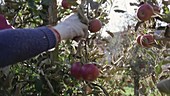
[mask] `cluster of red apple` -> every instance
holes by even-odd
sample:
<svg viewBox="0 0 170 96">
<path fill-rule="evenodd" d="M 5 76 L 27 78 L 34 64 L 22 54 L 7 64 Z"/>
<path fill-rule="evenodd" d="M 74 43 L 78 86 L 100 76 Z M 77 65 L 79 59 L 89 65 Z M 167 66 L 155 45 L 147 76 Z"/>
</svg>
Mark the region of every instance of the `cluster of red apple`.
<svg viewBox="0 0 170 96">
<path fill-rule="evenodd" d="M 79 62 L 76 62 L 72 64 L 70 72 L 72 73 L 70 74 L 76 78 L 76 79 L 81 80 L 82 79 L 86 81 L 92 81 L 96 80 L 99 75 L 99 71 L 98 67 L 94 64 L 83 64 Z"/>
<path fill-rule="evenodd" d="M 142 4 L 139 8 L 137 12 L 137 16 L 139 20 L 144 21 L 150 20 L 153 16 L 160 13 L 160 7 L 157 5 L 147 3 L 143 3 L 145 4 Z M 147 47 L 148 48 L 152 47 L 155 42 L 155 40 L 152 34 L 141 34 L 143 35 L 138 35 L 136 39 L 137 43 L 143 47 Z"/>
<path fill-rule="evenodd" d="M 95 33 L 93 32 L 97 32 L 102 28 L 102 24 L 100 20 L 95 18 L 93 20 L 92 18 L 89 22 L 89 27 L 88 28 L 90 32 Z M 65 9 L 71 9 L 71 5 L 72 6 L 77 3 L 75 2 L 78 0 L 73 0 L 69 2 L 69 0 L 62 0 L 62 7 Z"/>
<path fill-rule="evenodd" d="M 143 4 L 139 7 L 139 8 L 137 12 L 137 17 L 142 21 L 146 21 L 150 19 L 151 19 L 151 17 L 158 13 L 160 13 L 160 7 L 156 5 L 145 3 Z"/>
<path fill-rule="evenodd" d="M 143 35 L 138 35 L 136 39 L 137 42 L 140 46 L 149 48 L 152 47 L 152 46 L 155 42 L 154 38 L 152 34 L 145 34 Z"/>
</svg>

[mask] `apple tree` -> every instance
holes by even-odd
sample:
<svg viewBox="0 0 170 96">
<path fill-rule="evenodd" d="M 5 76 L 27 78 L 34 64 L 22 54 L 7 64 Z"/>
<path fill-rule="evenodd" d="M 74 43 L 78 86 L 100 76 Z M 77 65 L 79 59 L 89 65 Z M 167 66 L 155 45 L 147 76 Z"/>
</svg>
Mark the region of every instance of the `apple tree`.
<svg viewBox="0 0 170 96">
<path fill-rule="evenodd" d="M 69 96 L 88 96 L 110 96 L 133 95 L 137 96 L 142 95 L 164 95 L 164 93 L 170 92 L 168 89 L 162 87 L 158 89 L 156 85 L 160 80 L 165 79 L 169 77 L 168 70 L 170 69 L 162 70 L 162 65 L 169 63 L 168 40 L 169 42 L 169 26 L 163 26 L 159 23 L 163 22 L 167 24 L 170 22 L 168 18 L 169 16 L 169 8 L 168 10 L 169 1 L 165 1 L 161 2 L 162 7 L 156 0 L 140 1 L 137 3 L 131 2 L 130 5 L 138 7 L 135 18 L 136 25 L 129 25 L 129 28 L 122 34 L 115 34 L 107 30 L 105 31 L 104 28 L 109 21 L 109 17 L 110 9 L 114 7 L 114 0 L 38 0 L 4 0 L 0 6 L 0 13 L 5 15 L 11 24 L 16 28 L 31 28 L 49 25 L 55 25 L 63 20 L 61 19 L 72 13 L 77 12 L 81 22 L 89 26 L 89 33 L 87 38 L 62 41 L 57 48 L 50 50 L 39 55 L 14 65 L 10 66 L 10 70 L 6 72 L 2 71 L 0 77 L 0 95 L 6 96 L 10 95 L 23 96 L 31 95 L 36 96 L 62 96 L 60 95 Z M 165 38 L 160 38 L 161 34 L 155 35 L 156 32 L 161 32 L 158 30 L 165 30 Z M 118 36 L 122 39 L 118 39 L 120 46 L 113 45 L 113 40 L 117 39 Z M 126 11 L 120 9 L 116 9 L 115 12 L 120 13 L 126 13 Z M 100 34 L 104 31 L 109 35 L 109 37 L 104 37 Z M 113 48 L 118 48 L 122 51 L 112 52 Z M 111 61 L 106 58 L 110 55 Z M 104 53 L 109 52 L 109 55 Z"/>
<path fill-rule="evenodd" d="M 61 21 L 61 19 L 74 12 L 78 12 L 81 22 L 87 24 L 89 23 L 89 29 L 92 33 L 90 33 L 86 40 L 79 40 L 81 41 L 74 40 L 62 41 L 58 47 L 52 51 L 50 50 L 39 55 L 24 61 L 11 66 L 9 66 L 10 70 L 3 70 L 0 78 L 1 86 L 0 95 L 14 95 L 18 96 L 27 95 L 40 95 L 45 96 L 49 95 L 50 96 L 55 95 L 53 96 L 64 95 L 76 95 L 81 94 L 85 95 L 90 94 L 108 94 L 104 88 L 97 84 L 90 82 L 95 80 L 99 75 L 99 65 L 95 62 L 104 55 L 102 53 L 98 54 L 97 50 L 93 50 L 93 48 L 97 49 L 94 39 L 98 37 L 101 33 L 95 33 L 100 30 L 103 25 L 107 23 L 102 21 L 108 21 L 106 9 L 103 10 L 101 6 L 109 3 L 109 1 L 102 0 L 97 2 L 91 1 L 78 1 L 64 0 L 60 3 L 55 0 L 31 0 L 27 1 L 23 0 L 17 1 L 19 0 L 5 0 L 1 2 L 1 14 L 5 15 L 11 24 L 16 28 L 31 28 L 48 25 L 55 25 Z M 81 73 L 85 75 L 82 75 L 82 80 L 78 80 L 73 76 L 71 75 L 70 70 L 72 64 L 77 61 L 78 61 L 82 64 Z"/>
<path fill-rule="evenodd" d="M 143 94 L 148 95 L 147 93 L 147 89 L 146 87 L 148 83 L 150 88 L 155 88 L 155 90 L 159 90 L 159 95 L 163 95 L 164 93 L 169 94 L 169 91 L 168 82 L 161 83 L 164 81 L 169 81 L 167 80 L 166 80 L 169 76 L 167 71 L 170 69 L 167 69 L 169 65 L 169 56 L 166 54 L 169 54 L 169 37 L 167 34 L 169 33 L 168 28 L 169 30 L 169 19 L 168 21 L 169 15 L 169 10 L 168 6 L 169 4 L 168 2 L 170 1 L 165 1 L 159 2 L 155 0 L 147 0 L 149 1 L 144 1 L 139 3 L 138 6 L 139 7 L 136 13 L 137 15 L 138 21 L 136 25 L 135 26 L 136 38 L 136 42 L 139 46 L 143 48 L 142 50 L 145 49 L 143 52 L 145 56 L 139 56 L 144 59 L 146 59 L 141 61 L 147 61 L 144 63 L 148 63 L 152 70 L 148 76 L 153 79 L 152 80 L 148 80 L 146 84 L 146 86 L 141 80 L 142 84 L 138 86 L 139 88 L 139 92 L 136 92 L 136 94 L 139 94 L 140 92 L 140 86 Z M 147 59 L 143 57 L 147 56 Z M 151 83 L 152 81 L 152 85 L 151 87 Z M 149 54 L 150 56 L 146 55 Z M 166 85 L 168 86 L 163 86 Z"/>
</svg>

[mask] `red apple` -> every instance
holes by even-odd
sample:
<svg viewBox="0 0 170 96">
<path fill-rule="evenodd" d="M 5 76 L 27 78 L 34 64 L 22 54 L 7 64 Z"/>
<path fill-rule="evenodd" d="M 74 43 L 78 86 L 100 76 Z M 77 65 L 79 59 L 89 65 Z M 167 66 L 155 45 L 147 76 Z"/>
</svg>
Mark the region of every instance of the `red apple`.
<svg viewBox="0 0 170 96">
<path fill-rule="evenodd" d="M 89 31 L 92 32 L 96 32 L 100 30 L 102 26 L 102 24 L 100 20 L 96 19 L 92 19 L 89 23 Z"/>
<path fill-rule="evenodd" d="M 71 4 L 68 4 L 70 3 L 66 0 L 62 0 L 62 6 L 64 9 L 68 9 L 71 8 Z"/>
<path fill-rule="evenodd" d="M 94 64 L 84 64 L 82 67 L 81 72 L 82 78 L 86 81 L 92 81 L 96 80 L 96 79 L 99 75 L 99 71 L 98 67 Z"/>
<path fill-rule="evenodd" d="M 70 72 L 71 70 L 71 75 L 75 77 L 77 79 L 81 79 L 81 70 L 82 64 L 80 62 L 76 62 L 72 64 L 71 68 Z"/>
<path fill-rule="evenodd" d="M 144 47 L 152 47 L 152 44 L 155 42 L 154 39 L 153 35 L 149 34 L 144 34 L 140 39 L 140 44 Z"/>
<path fill-rule="evenodd" d="M 141 21 L 145 21 L 150 19 L 153 14 L 154 16 L 154 11 L 152 6 L 149 4 L 145 3 L 143 4 L 142 4 L 139 8 L 137 12 L 137 16 Z"/>
<path fill-rule="evenodd" d="M 136 38 L 137 43 L 140 45 L 141 45 L 140 42 L 141 35 L 138 35 Z"/>
<path fill-rule="evenodd" d="M 11 28 L 9 29 L 14 29 L 14 27 L 10 25 L 4 16 L 0 14 L 0 30 L 8 29 Z"/>
</svg>

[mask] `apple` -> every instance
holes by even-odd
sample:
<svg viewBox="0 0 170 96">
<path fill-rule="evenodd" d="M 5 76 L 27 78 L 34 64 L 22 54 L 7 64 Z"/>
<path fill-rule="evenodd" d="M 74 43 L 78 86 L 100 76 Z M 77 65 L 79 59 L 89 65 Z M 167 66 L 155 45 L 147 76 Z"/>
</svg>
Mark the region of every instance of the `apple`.
<svg viewBox="0 0 170 96">
<path fill-rule="evenodd" d="M 76 5 L 77 4 L 76 1 L 78 0 L 62 0 L 62 7 L 65 9 L 71 9 L 72 4 L 73 5 Z"/>
<path fill-rule="evenodd" d="M 140 42 L 141 35 L 138 35 L 136 38 L 137 43 L 140 45 L 141 45 Z"/>
<path fill-rule="evenodd" d="M 152 6 L 149 4 L 145 3 L 143 4 L 139 7 L 139 8 L 137 12 L 137 17 L 142 21 L 146 21 L 150 19 L 153 14 L 154 16 L 154 11 Z"/>
<path fill-rule="evenodd" d="M 98 67 L 94 64 L 84 64 L 81 69 L 81 73 L 82 77 L 85 81 L 92 81 L 96 80 L 99 75 L 99 71 Z"/>
<path fill-rule="evenodd" d="M 141 36 L 140 40 L 140 44 L 144 47 L 152 47 L 152 44 L 155 42 L 154 39 L 153 35 L 149 34 L 143 34 L 145 35 Z"/>
<path fill-rule="evenodd" d="M 71 70 L 71 75 L 75 77 L 77 79 L 81 79 L 81 70 L 82 64 L 80 62 L 76 62 L 71 65 L 71 69 L 70 72 Z"/>
<path fill-rule="evenodd" d="M 149 34 L 145 34 L 143 35 L 138 35 L 136 38 L 136 42 L 140 45 L 144 47 L 148 47 L 148 48 L 153 46 L 151 45 L 155 42 L 154 39 L 153 35 Z"/>
<path fill-rule="evenodd" d="M 71 4 L 66 0 L 62 0 L 62 6 L 64 9 L 68 9 L 71 8 Z"/>
<path fill-rule="evenodd" d="M 3 15 L 0 15 L 0 30 L 9 29 L 9 28 L 14 29 L 14 27 L 10 25 L 6 19 Z"/>
<path fill-rule="evenodd" d="M 90 32 L 96 32 L 100 30 L 102 26 L 102 24 L 100 20 L 98 19 L 92 19 L 89 23 L 89 28 L 88 28 Z"/>
</svg>

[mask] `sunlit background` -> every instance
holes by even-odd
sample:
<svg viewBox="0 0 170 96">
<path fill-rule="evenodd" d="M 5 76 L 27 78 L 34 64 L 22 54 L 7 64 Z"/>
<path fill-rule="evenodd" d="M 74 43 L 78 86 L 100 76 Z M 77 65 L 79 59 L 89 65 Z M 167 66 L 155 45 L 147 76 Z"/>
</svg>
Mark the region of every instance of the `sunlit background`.
<svg viewBox="0 0 170 96">
<path fill-rule="evenodd" d="M 104 33 L 106 29 L 107 30 L 108 30 L 112 32 L 121 32 L 125 30 L 128 25 L 131 25 L 135 23 L 134 20 L 134 16 L 136 19 L 136 12 L 137 6 L 130 6 L 130 2 L 132 3 L 136 3 L 139 1 L 137 0 L 112 0 L 113 2 L 113 3 L 109 16 L 110 20 L 108 24 L 107 24 L 103 30 L 105 30 L 103 31 Z M 124 13 L 120 13 L 113 11 L 116 9 L 124 10 L 126 12 Z M 3 4 L 4 2 L 4 0 L 0 0 L 0 4 Z M 58 4 L 61 4 L 61 1 L 63 0 L 57 0 Z M 160 3 L 159 4 L 161 4 L 162 0 L 156 0 Z M 102 35 L 106 35 L 105 33 Z M 107 7 L 110 8 L 110 6 Z M 162 5 L 158 5 L 160 6 Z"/>
<path fill-rule="evenodd" d="M 104 31 L 107 30 L 111 32 L 121 32 L 125 30 L 127 25 L 131 25 L 134 24 L 133 20 L 130 19 L 134 19 L 135 14 L 136 16 L 135 12 L 135 8 L 136 9 L 138 8 L 135 6 L 130 6 L 130 2 L 135 3 L 138 1 L 136 0 L 112 0 L 113 2 L 112 9 L 111 6 L 107 6 L 109 11 L 111 8 L 111 10 L 109 14 L 109 19 L 110 17 L 109 23 L 101 30 L 103 30 L 102 33 L 103 36 L 107 36 L 106 32 Z M 125 11 L 125 13 L 119 13 L 114 11 L 115 9 L 119 9 Z M 58 3 L 61 4 L 61 1 L 63 0 L 58 0 Z"/>
<path fill-rule="evenodd" d="M 115 0 L 113 4 L 112 10 L 110 14 L 109 13 L 110 21 L 108 25 L 107 27 L 106 25 L 106 29 L 111 30 L 109 31 L 116 32 L 123 31 L 125 26 L 129 24 L 130 24 L 134 23 L 130 21 L 133 21 L 130 19 L 134 18 L 135 14 L 135 10 L 133 10 L 137 7 L 133 6 L 130 6 L 130 2 L 136 2 L 136 0 Z M 125 13 L 119 13 L 114 11 L 114 9 L 120 9 L 126 11 Z M 115 8 L 113 7 L 118 6 Z M 128 19 L 127 17 L 128 15 Z"/>
</svg>

